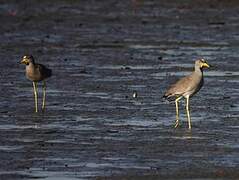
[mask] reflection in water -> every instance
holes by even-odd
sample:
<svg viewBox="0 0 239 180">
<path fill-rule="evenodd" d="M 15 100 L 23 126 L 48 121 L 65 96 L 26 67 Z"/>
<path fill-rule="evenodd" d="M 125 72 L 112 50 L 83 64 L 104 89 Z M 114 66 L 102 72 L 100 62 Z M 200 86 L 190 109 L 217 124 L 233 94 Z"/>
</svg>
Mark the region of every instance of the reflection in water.
<svg viewBox="0 0 239 180">
<path fill-rule="evenodd" d="M 173 136 L 172 138 L 184 140 L 185 138 L 185 140 L 190 139 L 203 139 L 205 138 L 193 135 L 193 130 L 187 130 L 183 132 L 180 132 L 183 134 L 178 134 L 178 136 Z"/>
</svg>

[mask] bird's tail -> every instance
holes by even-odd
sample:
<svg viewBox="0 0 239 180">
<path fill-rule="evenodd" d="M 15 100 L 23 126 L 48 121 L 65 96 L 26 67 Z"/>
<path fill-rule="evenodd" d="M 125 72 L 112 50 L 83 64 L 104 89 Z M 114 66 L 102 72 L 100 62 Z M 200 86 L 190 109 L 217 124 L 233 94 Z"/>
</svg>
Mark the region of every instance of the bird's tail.
<svg viewBox="0 0 239 180">
<path fill-rule="evenodd" d="M 164 94 L 162 97 L 162 99 L 164 99 L 168 101 L 174 101 L 176 99 L 174 97 L 169 94 L 168 96 L 168 94 Z"/>
</svg>

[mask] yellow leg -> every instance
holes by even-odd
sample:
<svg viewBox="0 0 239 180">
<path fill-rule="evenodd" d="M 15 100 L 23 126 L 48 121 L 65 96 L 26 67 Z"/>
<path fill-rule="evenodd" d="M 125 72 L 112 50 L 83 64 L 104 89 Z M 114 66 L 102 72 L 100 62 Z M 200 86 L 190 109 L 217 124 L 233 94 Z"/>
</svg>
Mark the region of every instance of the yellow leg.
<svg viewBox="0 0 239 180">
<path fill-rule="evenodd" d="M 190 114 L 189 110 L 190 112 L 189 105 L 189 96 L 187 96 L 186 99 L 186 107 L 187 113 L 188 123 L 188 127 L 190 131 L 191 129 L 191 121 Z"/>
<path fill-rule="evenodd" d="M 35 111 L 37 114 L 38 110 L 38 103 L 37 90 L 37 82 L 33 82 L 34 93 L 35 103 Z"/>
<path fill-rule="evenodd" d="M 175 126 L 173 127 L 177 128 L 179 125 L 179 114 L 178 101 L 183 97 L 178 97 L 178 99 L 177 97 L 175 101 L 176 109 L 176 119 Z"/>
<path fill-rule="evenodd" d="M 47 82 L 43 81 L 43 95 L 42 108 L 43 112 L 45 108 L 45 106 L 46 92 L 46 83 Z"/>
</svg>

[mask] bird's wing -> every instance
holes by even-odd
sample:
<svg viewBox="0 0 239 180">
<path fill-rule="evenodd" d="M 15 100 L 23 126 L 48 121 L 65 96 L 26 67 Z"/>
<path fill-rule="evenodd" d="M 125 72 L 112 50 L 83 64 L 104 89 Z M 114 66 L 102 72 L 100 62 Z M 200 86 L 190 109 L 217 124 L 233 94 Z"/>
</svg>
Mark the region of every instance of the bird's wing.
<svg viewBox="0 0 239 180">
<path fill-rule="evenodd" d="M 41 64 L 35 64 L 35 67 L 37 70 L 38 71 L 42 74 L 44 74 L 45 66 Z"/>
<path fill-rule="evenodd" d="M 175 83 L 170 86 L 170 87 L 166 92 L 164 96 L 166 97 L 170 97 L 174 96 L 181 95 L 187 91 L 188 91 L 191 86 L 190 85 L 192 82 L 193 78 L 192 77 L 192 73 L 191 75 L 184 77 L 180 79 Z"/>
<path fill-rule="evenodd" d="M 43 65 L 41 64 L 36 64 L 36 68 L 40 73 L 41 74 L 45 77 L 44 78 L 50 77 L 52 75 L 52 71 Z"/>
</svg>

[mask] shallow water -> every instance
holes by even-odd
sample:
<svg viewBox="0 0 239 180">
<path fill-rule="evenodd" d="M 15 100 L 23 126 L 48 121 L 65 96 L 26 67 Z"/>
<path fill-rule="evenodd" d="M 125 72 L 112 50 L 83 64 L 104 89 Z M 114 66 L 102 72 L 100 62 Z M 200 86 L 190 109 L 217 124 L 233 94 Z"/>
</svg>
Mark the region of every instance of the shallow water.
<svg viewBox="0 0 239 180">
<path fill-rule="evenodd" d="M 239 122 L 238 117 L 238 53 L 238 18 L 237 1 L 185 1 L 181 2 L 173 1 L 134 0 L 130 1 L 45 1 L 34 1 L 13 2 L 3 1 L 0 5 L 1 33 L 0 54 L 1 62 L 0 79 L 2 95 L 0 97 L 0 179 L 45 179 L 49 180 L 62 179 L 184 179 L 210 179 L 239 178 L 238 133 Z M 161 98 L 168 85 L 193 70 L 194 59 L 201 57 L 207 59 L 214 67 L 204 71 L 205 83 L 202 89 L 191 101 L 192 131 L 188 131 L 184 103 L 180 103 L 181 127 L 174 130 L 175 113 L 174 104 L 165 101 Z M 37 61 L 53 69 L 53 75 L 47 82 L 47 110 L 43 113 L 34 113 L 32 85 L 24 76 L 24 66 L 19 64 L 24 53 L 32 53 Z M 40 84 L 38 97 L 42 97 Z M 139 97 L 132 98 L 136 90 Z"/>
</svg>

